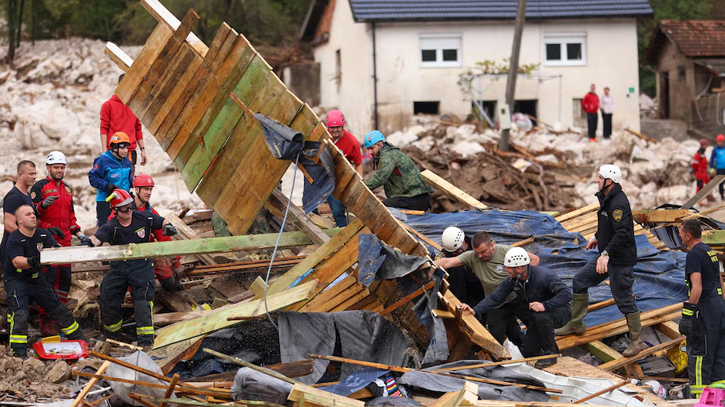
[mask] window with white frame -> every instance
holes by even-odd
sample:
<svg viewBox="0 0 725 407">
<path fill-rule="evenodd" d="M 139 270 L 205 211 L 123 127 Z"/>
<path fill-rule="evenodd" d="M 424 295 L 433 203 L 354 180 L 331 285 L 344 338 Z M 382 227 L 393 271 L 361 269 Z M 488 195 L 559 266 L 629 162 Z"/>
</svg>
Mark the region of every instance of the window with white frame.
<svg viewBox="0 0 725 407">
<path fill-rule="evenodd" d="M 461 48 L 461 34 L 426 34 L 419 36 L 420 58 L 420 67 L 462 67 Z"/>
<path fill-rule="evenodd" d="M 572 65 L 586 65 L 586 34 L 576 33 L 569 34 L 547 34 L 544 36 L 545 54 L 545 65 L 561 66 Z"/>
</svg>

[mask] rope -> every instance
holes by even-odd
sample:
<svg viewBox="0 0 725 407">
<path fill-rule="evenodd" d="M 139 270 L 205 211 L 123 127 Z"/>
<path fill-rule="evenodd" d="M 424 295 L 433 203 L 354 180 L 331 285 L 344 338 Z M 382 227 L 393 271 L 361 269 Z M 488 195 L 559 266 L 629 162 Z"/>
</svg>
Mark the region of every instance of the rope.
<svg viewBox="0 0 725 407">
<path fill-rule="evenodd" d="M 287 205 L 276 243 L 272 254 L 268 269 L 266 274 L 264 290 L 264 300 L 265 312 L 269 320 L 277 331 L 279 332 L 279 328 L 272 318 L 268 309 L 267 296 L 268 283 L 269 281 L 271 271 L 285 225 L 287 220 L 295 185 L 296 175 L 299 164 L 299 158 L 301 153 L 301 149 L 295 161 L 296 163 L 293 174 L 292 185 Z"/>
</svg>

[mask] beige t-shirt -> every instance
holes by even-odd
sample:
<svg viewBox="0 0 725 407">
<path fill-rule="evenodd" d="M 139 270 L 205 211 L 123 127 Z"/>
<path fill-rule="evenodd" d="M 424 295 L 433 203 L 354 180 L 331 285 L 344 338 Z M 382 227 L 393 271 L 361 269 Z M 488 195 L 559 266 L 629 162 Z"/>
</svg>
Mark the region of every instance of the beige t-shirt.
<svg viewBox="0 0 725 407">
<path fill-rule="evenodd" d="M 505 270 L 503 265 L 505 256 L 511 246 L 506 245 L 494 244 L 494 256 L 488 261 L 484 261 L 479 258 L 473 250 L 467 251 L 458 256 L 462 263 L 470 269 L 480 281 L 484 289 L 485 295 L 488 296 L 492 294 L 505 279 L 509 277 L 508 273 Z M 515 298 L 515 292 L 507 297 L 505 302 L 508 302 Z"/>
</svg>

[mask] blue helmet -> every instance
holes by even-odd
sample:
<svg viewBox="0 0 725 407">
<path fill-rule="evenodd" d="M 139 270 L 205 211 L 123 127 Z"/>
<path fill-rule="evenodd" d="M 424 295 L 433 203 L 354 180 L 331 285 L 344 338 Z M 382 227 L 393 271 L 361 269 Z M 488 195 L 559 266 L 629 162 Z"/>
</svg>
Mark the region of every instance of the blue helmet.
<svg viewBox="0 0 725 407">
<path fill-rule="evenodd" d="M 377 130 L 373 130 L 366 135 L 364 139 L 364 146 L 365 148 L 369 148 L 378 142 L 382 141 L 386 141 L 384 136 L 381 132 Z"/>
</svg>

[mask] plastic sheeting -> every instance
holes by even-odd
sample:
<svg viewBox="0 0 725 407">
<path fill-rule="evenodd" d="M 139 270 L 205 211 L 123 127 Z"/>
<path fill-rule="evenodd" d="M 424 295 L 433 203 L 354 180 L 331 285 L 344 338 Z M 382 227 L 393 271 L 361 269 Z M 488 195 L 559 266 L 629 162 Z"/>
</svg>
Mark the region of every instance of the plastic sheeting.
<svg viewBox="0 0 725 407">
<path fill-rule="evenodd" d="M 359 240 L 358 265 L 358 281 L 367 287 L 375 280 L 388 280 L 402 277 L 416 270 L 427 261 L 427 259 L 415 256 L 407 255 L 382 242 L 374 234 L 361 234 Z"/>
<path fill-rule="evenodd" d="M 586 262 L 598 255 L 596 250 L 584 250 L 586 240 L 578 233 L 569 233 L 551 216 L 532 211 L 517 211 L 507 212 L 491 210 L 489 211 L 471 211 L 440 214 L 426 213 L 420 216 L 406 216 L 404 222 L 432 240 L 438 242 L 444 229 L 449 226 L 460 227 L 469 237 L 479 231 L 487 231 L 497 243 L 511 244 L 534 236 L 534 242 L 524 247 L 529 251 L 535 253 L 541 258 L 543 266 L 555 271 L 569 287 L 576 272 L 584 266 Z M 638 262 L 634 269 L 635 277 L 634 291 L 639 309 L 645 311 L 662 307 L 686 300 L 686 291 L 684 280 L 685 253 L 668 251 L 660 252 L 648 242 L 645 236 L 641 235 L 636 237 L 638 253 Z M 589 326 L 596 325 L 622 318 L 623 314 L 613 305 L 589 313 L 584 320 Z M 591 304 L 612 298 L 610 287 L 603 283 L 589 290 Z M 436 250 L 428 246 L 432 253 Z"/>
<path fill-rule="evenodd" d="M 113 390 L 125 404 L 136 406 L 140 406 L 137 402 L 129 397 L 129 393 L 136 393 L 142 395 L 150 396 L 154 398 L 164 398 L 166 390 L 162 388 L 149 387 L 115 381 L 111 381 L 110 384 Z M 156 384 L 166 385 L 168 384 L 158 379 L 122 366 L 114 363 L 110 365 L 106 372 L 106 376 Z M 139 367 L 162 375 L 163 373 L 154 360 L 150 358 L 147 354 L 141 351 L 137 351 L 118 359 L 120 360 Z M 172 392 L 172 398 L 177 397 Z"/>
</svg>

